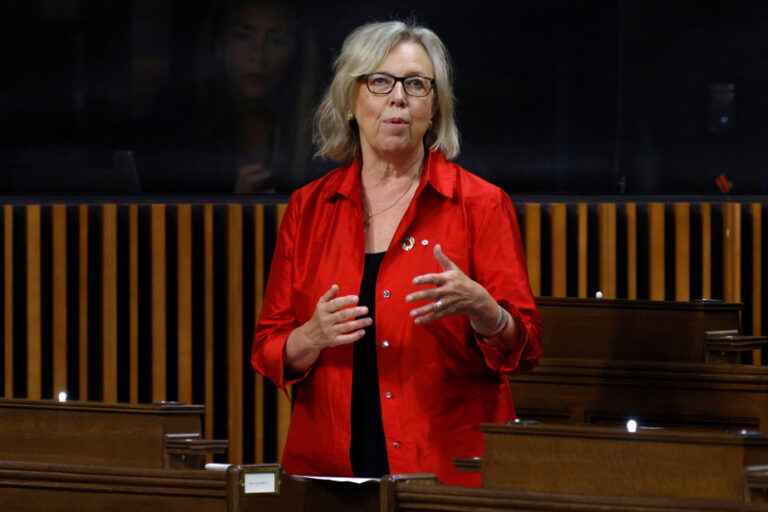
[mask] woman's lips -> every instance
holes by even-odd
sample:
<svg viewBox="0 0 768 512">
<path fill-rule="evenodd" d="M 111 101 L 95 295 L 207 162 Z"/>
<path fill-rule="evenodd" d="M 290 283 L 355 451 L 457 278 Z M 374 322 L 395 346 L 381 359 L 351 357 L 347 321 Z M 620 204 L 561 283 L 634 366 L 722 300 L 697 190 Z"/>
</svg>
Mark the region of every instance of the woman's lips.
<svg viewBox="0 0 768 512">
<path fill-rule="evenodd" d="M 388 118 L 390 119 L 385 119 L 384 122 L 388 124 L 399 125 L 408 124 L 408 123 L 405 119 L 401 118 Z"/>
</svg>

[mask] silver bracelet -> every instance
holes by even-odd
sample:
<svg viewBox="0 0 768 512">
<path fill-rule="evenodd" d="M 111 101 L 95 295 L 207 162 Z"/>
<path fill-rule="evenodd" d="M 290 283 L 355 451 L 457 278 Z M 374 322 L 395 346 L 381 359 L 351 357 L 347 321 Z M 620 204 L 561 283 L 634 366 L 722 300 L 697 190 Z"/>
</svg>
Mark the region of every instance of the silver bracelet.
<svg viewBox="0 0 768 512">
<path fill-rule="evenodd" d="M 473 330 L 480 336 L 486 338 L 491 338 L 497 336 L 505 330 L 509 322 L 510 315 L 504 308 L 498 305 L 500 312 L 499 321 L 498 319 L 497 324 L 492 333 L 488 334 L 484 334 L 479 331 L 470 319 L 470 324 Z"/>
</svg>

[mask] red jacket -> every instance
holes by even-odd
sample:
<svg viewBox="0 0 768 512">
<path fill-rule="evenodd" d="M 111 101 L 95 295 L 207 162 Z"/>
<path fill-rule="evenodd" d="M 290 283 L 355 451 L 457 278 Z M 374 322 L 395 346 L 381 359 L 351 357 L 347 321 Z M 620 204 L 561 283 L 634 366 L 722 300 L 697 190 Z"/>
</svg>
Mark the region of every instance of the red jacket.
<svg viewBox="0 0 768 512">
<path fill-rule="evenodd" d="M 432 472 L 447 484 L 480 485 L 479 475 L 457 472 L 451 463 L 454 457 L 481 456 L 484 444 L 478 425 L 484 422 L 506 422 L 516 417 L 505 374 L 535 366 L 541 356 L 541 321 L 531 293 L 516 215 L 510 199 L 503 191 L 450 162 L 439 151 L 430 152 L 416 194 L 399 225 L 380 267 L 376 288 L 376 337 L 382 415 L 391 473 Z M 359 293 L 364 263 L 363 210 L 361 204 L 360 163 L 335 170 L 292 194 L 281 227 L 252 350 L 252 365 L 281 389 L 294 382 L 295 405 L 282 462 L 287 472 L 295 474 L 352 476 L 349 458 L 353 346 L 325 348 L 311 369 L 295 382 L 284 379 L 284 346 L 291 331 L 311 318 L 319 297 L 334 283 L 340 284 L 339 296 Z M 466 274 L 484 286 L 495 299 L 513 315 L 519 334 L 514 349 L 506 356 L 475 338 L 467 316 L 453 315 L 424 326 L 416 326 L 408 312 L 420 303 L 405 303 L 405 296 L 418 288 L 410 282 L 416 275 L 442 271 L 432 252 L 436 243 Z"/>
</svg>

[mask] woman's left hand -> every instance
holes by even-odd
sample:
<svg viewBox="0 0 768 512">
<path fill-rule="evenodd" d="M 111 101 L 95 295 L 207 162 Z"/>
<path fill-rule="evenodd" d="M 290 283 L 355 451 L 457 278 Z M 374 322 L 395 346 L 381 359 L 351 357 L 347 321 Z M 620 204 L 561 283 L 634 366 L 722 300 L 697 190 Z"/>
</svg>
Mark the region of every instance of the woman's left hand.
<svg viewBox="0 0 768 512">
<path fill-rule="evenodd" d="M 497 324 L 499 317 L 499 308 L 497 303 L 484 287 L 470 278 L 454 263 L 445 255 L 439 244 L 434 247 L 434 255 L 444 271 L 440 273 L 434 273 L 419 275 L 413 279 L 413 284 L 432 284 L 436 287 L 415 292 L 406 296 L 406 302 L 427 300 L 432 302 L 410 311 L 410 315 L 415 319 L 415 324 L 425 324 L 448 315 L 459 314 L 467 314 L 474 326 L 488 326 L 490 332 Z"/>
</svg>

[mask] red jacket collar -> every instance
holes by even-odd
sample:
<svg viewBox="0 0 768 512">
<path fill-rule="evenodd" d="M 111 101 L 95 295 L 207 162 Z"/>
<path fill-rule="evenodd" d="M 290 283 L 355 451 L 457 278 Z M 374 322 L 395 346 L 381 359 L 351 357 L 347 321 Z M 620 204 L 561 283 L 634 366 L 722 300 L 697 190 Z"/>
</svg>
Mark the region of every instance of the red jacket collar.
<svg viewBox="0 0 768 512">
<path fill-rule="evenodd" d="M 419 190 L 428 185 L 438 193 L 449 199 L 454 196 L 457 178 L 457 171 L 454 165 L 448 161 L 440 150 L 431 150 L 428 155 L 425 167 L 421 179 Z M 325 198 L 329 200 L 338 195 L 348 198 L 353 197 L 359 197 L 361 189 L 361 162 L 359 158 L 346 167 L 339 168 L 328 187 Z"/>
</svg>

